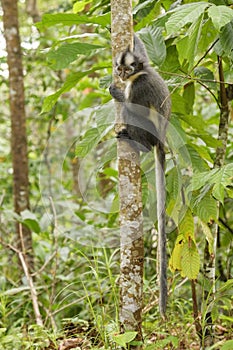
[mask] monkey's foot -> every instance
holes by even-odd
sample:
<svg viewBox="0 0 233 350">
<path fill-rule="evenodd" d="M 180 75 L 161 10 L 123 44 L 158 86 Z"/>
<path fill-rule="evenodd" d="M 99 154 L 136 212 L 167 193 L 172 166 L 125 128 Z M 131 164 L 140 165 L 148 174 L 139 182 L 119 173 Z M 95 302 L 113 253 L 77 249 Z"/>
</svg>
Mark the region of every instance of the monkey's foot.
<svg viewBox="0 0 233 350">
<path fill-rule="evenodd" d="M 123 139 L 131 139 L 126 129 L 122 129 L 122 130 L 118 132 L 116 138 Z"/>
</svg>

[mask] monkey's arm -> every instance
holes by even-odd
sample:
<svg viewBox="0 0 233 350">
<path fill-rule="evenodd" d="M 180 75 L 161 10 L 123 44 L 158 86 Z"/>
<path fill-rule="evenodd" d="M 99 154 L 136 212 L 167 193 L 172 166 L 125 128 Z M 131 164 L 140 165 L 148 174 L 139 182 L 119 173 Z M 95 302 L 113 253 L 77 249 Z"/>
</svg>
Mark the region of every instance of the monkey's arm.
<svg viewBox="0 0 233 350">
<path fill-rule="evenodd" d="M 120 89 L 113 83 L 112 83 L 109 88 L 109 91 L 111 95 L 116 101 L 121 102 L 125 102 L 125 97 L 124 92 Z"/>
</svg>

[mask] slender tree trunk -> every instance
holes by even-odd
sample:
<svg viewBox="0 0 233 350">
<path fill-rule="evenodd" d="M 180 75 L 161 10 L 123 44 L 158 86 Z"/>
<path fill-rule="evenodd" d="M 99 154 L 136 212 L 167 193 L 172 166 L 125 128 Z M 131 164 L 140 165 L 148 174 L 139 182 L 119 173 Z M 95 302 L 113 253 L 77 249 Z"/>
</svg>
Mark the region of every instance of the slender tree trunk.
<svg viewBox="0 0 233 350">
<path fill-rule="evenodd" d="M 208 285 L 212 286 L 210 291 L 208 288 L 204 291 L 204 299 L 206 304 L 205 306 L 206 310 L 205 315 L 205 332 L 203 342 L 204 340 L 204 348 L 210 346 L 214 344 L 214 331 L 211 314 L 213 302 L 215 295 L 215 286 L 216 264 L 217 247 L 218 233 L 218 224 L 215 222 L 213 222 L 210 227 L 213 237 L 213 254 L 210 254 L 209 245 L 207 240 L 204 255 L 204 276 L 208 281 Z M 226 87 L 224 81 L 224 75 L 223 70 L 222 61 L 221 57 L 218 57 L 218 66 L 220 85 L 220 91 L 219 95 L 220 103 L 220 118 L 218 134 L 218 139 L 222 142 L 221 146 L 217 147 L 216 151 L 216 155 L 214 163 L 214 168 L 218 168 L 224 165 L 226 152 L 226 148 L 228 139 L 229 119 L 229 112 L 230 114 L 228 103 L 229 101 L 227 95 Z M 218 201 L 218 214 L 220 204 Z"/>
<path fill-rule="evenodd" d="M 26 10 L 27 14 L 31 16 L 33 20 L 34 23 L 38 22 L 39 20 L 40 22 L 40 17 L 39 12 L 37 6 L 37 0 L 26 0 Z"/>
<path fill-rule="evenodd" d="M 126 331 L 136 331 L 137 335 L 136 339 L 139 345 L 131 345 L 131 349 L 142 349 L 142 307 L 143 285 L 143 262 L 144 258 L 143 245 L 142 210 L 141 177 L 139 152 L 135 150 L 129 142 L 118 139 L 118 161 L 119 183 L 120 211 L 120 245 L 121 270 L 120 273 L 120 312 L 119 318 L 122 333 Z M 111 7 L 112 20 L 111 27 L 113 62 L 116 54 L 124 50 L 133 41 L 132 22 L 132 6 L 130 0 L 111 0 Z M 116 104 L 116 132 L 122 128 L 121 108 L 120 104 Z M 119 81 L 115 75 L 114 80 L 116 84 L 120 85 Z"/>
<path fill-rule="evenodd" d="M 11 148 L 13 167 L 13 181 L 14 203 L 14 208 L 16 213 L 19 214 L 26 209 L 29 209 L 29 190 L 28 167 L 27 137 L 26 130 L 26 124 L 23 73 L 20 39 L 19 32 L 18 15 L 17 0 L 1 0 L 3 11 L 4 35 L 5 35 L 7 52 L 7 58 L 9 73 L 10 104 L 11 124 Z M 28 263 L 29 270 L 33 270 L 32 245 L 32 239 L 30 230 L 26 227 L 21 228 L 18 222 L 16 226 L 18 236 L 17 243 L 17 249 L 25 254 L 27 265 Z"/>
</svg>

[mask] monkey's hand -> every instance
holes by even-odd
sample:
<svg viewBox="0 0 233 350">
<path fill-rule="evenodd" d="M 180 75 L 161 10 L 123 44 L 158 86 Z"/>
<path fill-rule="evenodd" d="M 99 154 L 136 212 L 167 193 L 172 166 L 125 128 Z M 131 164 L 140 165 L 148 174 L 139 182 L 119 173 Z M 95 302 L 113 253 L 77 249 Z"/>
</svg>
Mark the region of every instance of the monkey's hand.
<svg viewBox="0 0 233 350">
<path fill-rule="evenodd" d="M 125 99 L 124 92 L 120 89 L 113 83 L 112 83 L 109 88 L 109 91 L 112 97 L 119 102 L 125 102 Z"/>
</svg>

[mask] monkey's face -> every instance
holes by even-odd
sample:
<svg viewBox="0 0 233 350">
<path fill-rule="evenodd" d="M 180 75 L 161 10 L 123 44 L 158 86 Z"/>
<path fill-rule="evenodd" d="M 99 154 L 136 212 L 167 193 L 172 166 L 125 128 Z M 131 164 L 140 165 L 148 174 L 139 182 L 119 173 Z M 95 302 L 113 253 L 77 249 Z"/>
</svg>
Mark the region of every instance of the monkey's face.
<svg viewBox="0 0 233 350">
<path fill-rule="evenodd" d="M 116 74 L 121 78 L 121 80 L 125 81 L 129 79 L 133 76 L 138 73 L 143 69 L 143 65 L 133 53 L 129 50 L 129 49 L 119 55 L 116 60 L 115 67 Z"/>
</svg>

